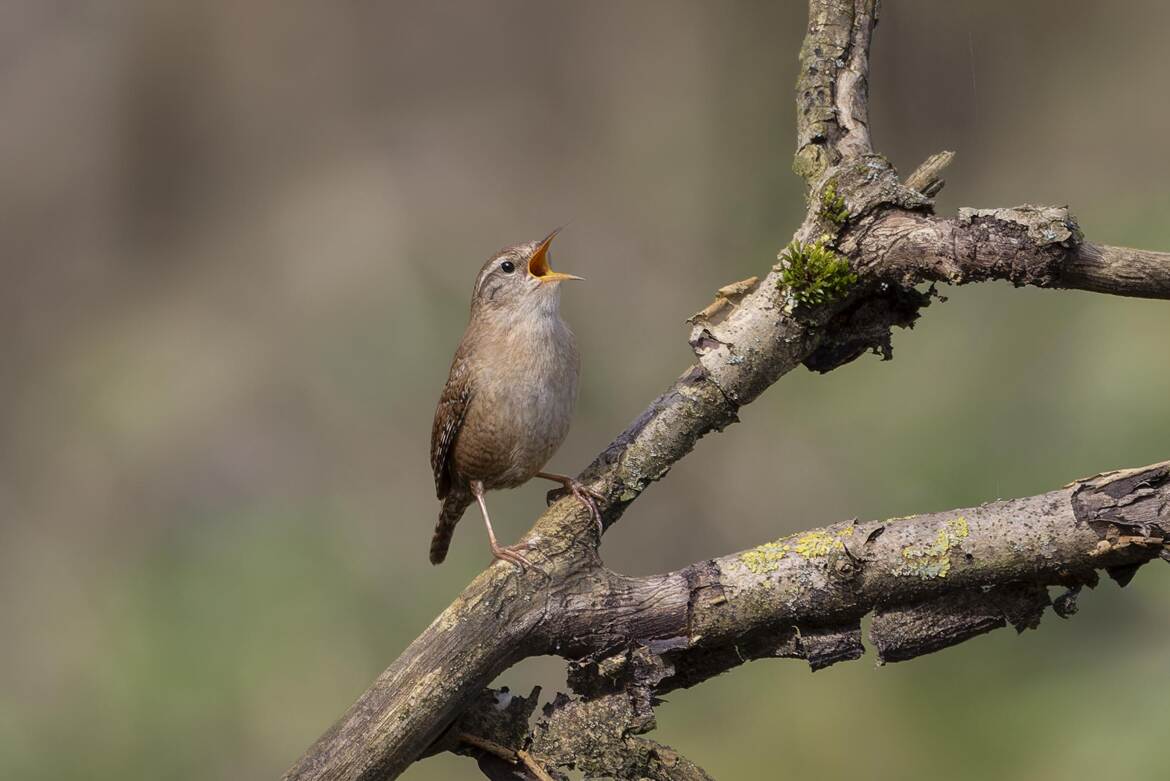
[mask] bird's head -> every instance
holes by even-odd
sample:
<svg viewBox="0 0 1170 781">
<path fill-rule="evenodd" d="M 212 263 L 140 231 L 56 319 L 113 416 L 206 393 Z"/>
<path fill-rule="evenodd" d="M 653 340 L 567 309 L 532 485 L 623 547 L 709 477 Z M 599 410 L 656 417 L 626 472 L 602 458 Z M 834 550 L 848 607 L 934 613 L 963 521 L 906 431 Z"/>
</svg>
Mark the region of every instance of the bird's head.
<svg viewBox="0 0 1170 781">
<path fill-rule="evenodd" d="M 559 283 L 570 280 L 582 280 L 579 276 L 554 271 L 550 265 L 549 248 L 560 229 L 556 229 L 541 240 L 503 248 L 486 262 L 478 275 L 472 298 L 472 311 L 522 313 L 529 310 L 555 312 L 559 303 Z"/>
</svg>

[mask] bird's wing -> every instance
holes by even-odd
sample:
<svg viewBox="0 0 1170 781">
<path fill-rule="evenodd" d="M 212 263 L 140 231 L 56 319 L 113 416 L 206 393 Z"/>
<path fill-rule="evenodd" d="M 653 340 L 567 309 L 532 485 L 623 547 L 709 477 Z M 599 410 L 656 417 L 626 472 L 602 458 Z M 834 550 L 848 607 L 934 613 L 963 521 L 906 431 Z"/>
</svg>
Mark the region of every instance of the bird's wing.
<svg viewBox="0 0 1170 781">
<path fill-rule="evenodd" d="M 451 487 L 453 450 L 454 443 L 466 415 L 472 392 L 471 374 L 468 363 L 459 350 L 452 364 L 449 377 L 440 397 L 432 427 L 431 448 L 431 463 L 434 476 L 437 496 L 441 499 L 446 497 Z"/>
</svg>

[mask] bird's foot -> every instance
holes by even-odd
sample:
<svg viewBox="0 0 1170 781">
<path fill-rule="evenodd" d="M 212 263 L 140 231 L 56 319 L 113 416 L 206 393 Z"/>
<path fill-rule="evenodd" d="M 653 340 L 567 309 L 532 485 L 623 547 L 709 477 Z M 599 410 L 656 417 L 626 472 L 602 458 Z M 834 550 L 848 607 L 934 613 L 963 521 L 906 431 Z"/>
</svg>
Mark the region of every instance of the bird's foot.
<svg viewBox="0 0 1170 781">
<path fill-rule="evenodd" d="M 511 546 L 501 546 L 492 541 L 490 547 L 494 558 L 512 563 L 522 570 L 535 567 L 521 552 L 529 549 L 530 545 L 526 543 L 521 543 Z"/>
<path fill-rule="evenodd" d="M 562 484 L 563 489 L 551 491 L 548 496 L 550 500 L 570 493 L 589 509 L 597 527 L 599 539 L 604 532 L 603 520 L 597 504 L 598 500 L 604 501 L 606 497 L 600 492 L 594 490 L 573 478 L 565 476 L 552 476 L 541 474 L 547 479 L 551 479 Z"/>
</svg>

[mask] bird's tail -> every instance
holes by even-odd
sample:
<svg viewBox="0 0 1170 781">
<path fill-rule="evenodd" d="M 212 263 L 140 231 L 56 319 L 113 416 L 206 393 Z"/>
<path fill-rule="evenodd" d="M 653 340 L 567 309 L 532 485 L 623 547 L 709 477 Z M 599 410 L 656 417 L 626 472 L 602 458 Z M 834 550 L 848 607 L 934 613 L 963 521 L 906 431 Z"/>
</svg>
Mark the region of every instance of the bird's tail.
<svg viewBox="0 0 1170 781">
<path fill-rule="evenodd" d="M 459 492 L 452 492 L 444 500 L 434 531 L 430 547 L 430 560 L 433 565 L 438 565 L 445 560 L 453 535 L 456 525 L 474 499 L 466 494 Z"/>
</svg>

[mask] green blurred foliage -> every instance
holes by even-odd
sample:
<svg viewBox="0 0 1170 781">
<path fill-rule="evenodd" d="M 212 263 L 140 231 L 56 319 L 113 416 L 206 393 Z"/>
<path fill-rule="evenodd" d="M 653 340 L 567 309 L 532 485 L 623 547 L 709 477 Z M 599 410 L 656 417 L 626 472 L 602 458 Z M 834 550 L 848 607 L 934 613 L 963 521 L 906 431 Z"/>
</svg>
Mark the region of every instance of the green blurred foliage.
<svg viewBox="0 0 1170 781">
<path fill-rule="evenodd" d="M 473 273 L 492 250 L 572 221 L 557 243 L 557 266 L 590 279 L 565 297 L 586 363 L 579 414 L 554 469 L 579 469 L 690 361 L 683 321 L 722 285 L 769 267 L 803 214 L 803 191 L 789 169 L 794 139 L 791 88 L 805 10 L 802 2 L 424 3 L 18 2 L 0 8 L 1 270 L 0 479 L 0 779 L 273 778 L 289 765 L 488 561 L 482 528 L 470 517 L 442 568 L 430 568 L 425 553 L 436 510 L 426 456 L 431 413 L 464 321 Z M 1083 474 L 1170 458 L 1170 308 L 1164 303 L 989 285 L 948 291 L 913 331 L 896 334 L 893 363 L 867 358 L 824 377 L 795 371 L 649 491 L 605 541 L 606 562 L 630 574 L 661 571 L 840 518 L 893 516 L 1045 491 Z M 795 662 L 758 662 L 668 699 L 657 734 L 722 778 L 1161 778 L 1159 748 L 1170 738 L 1161 688 L 1170 641 L 1166 567 L 1150 567 L 1123 592 L 1110 582 L 1083 597 L 1081 614 L 1018 637 L 1005 630 L 922 660 L 875 670 L 868 660 L 812 674 Z M 1170 161 L 1159 142 L 1170 130 L 1164 38 L 1170 7 L 1158 2 L 951 3 L 886 1 L 873 52 L 872 127 L 876 145 L 905 172 L 942 147 L 959 152 L 938 208 L 1068 202 L 1093 241 L 1170 249 Z M 542 506 L 543 486 L 491 497 L 501 535 L 519 535 Z M 537 658 L 500 677 L 515 688 L 564 685 L 561 664 Z M 408 779 L 478 778 L 473 763 L 446 755 L 412 767 Z"/>
</svg>

